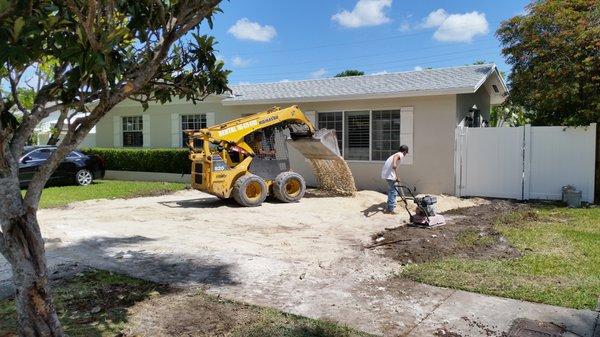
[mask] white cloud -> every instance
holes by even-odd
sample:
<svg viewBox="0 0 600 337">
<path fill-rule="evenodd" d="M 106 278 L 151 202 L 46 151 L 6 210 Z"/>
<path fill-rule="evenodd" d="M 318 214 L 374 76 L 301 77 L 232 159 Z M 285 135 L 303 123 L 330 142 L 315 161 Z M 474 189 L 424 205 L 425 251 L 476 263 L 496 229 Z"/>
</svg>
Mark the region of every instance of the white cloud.
<svg viewBox="0 0 600 337">
<path fill-rule="evenodd" d="M 370 74 L 373 75 L 379 75 L 388 74 L 388 71 L 384 70 L 382 71 L 377 72 Z"/>
<path fill-rule="evenodd" d="M 232 64 L 236 67 L 241 68 L 246 67 L 251 64 L 252 61 L 249 59 L 245 59 L 239 56 L 235 56 L 232 60 Z"/>
<path fill-rule="evenodd" d="M 248 18 L 242 18 L 236 22 L 233 26 L 229 28 L 228 32 L 238 39 L 243 40 L 249 40 L 261 42 L 268 42 L 272 40 L 277 34 L 276 30 L 273 26 L 267 25 L 260 25 L 259 23 L 250 21 Z"/>
<path fill-rule="evenodd" d="M 332 16 L 331 19 L 344 27 L 353 28 L 368 26 L 374 26 L 384 24 L 390 22 L 390 18 L 386 15 L 385 10 L 391 7 L 392 3 L 392 0 L 359 0 L 352 11 L 344 10 Z"/>
<path fill-rule="evenodd" d="M 449 14 L 443 9 L 439 9 L 427 15 L 422 25 L 425 28 L 437 28 L 433 36 L 435 40 L 446 42 L 471 42 L 475 36 L 488 34 L 489 30 L 489 25 L 484 13 L 480 13 L 476 11 L 462 14 Z"/>
<path fill-rule="evenodd" d="M 419 66 L 415 66 L 414 69 L 416 71 L 422 71 L 423 69 L 423 67 Z"/>
<path fill-rule="evenodd" d="M 429 28 L 438 27 L 442 25 L 447 18 L 448 17 L 448 13 L 443 9 L 438 9 L 438 10 L 431 12 L 424 21 L 423 25 L 425 28 Z"/>
<path fill-rule="evenodd" d="M 315 79 L 323 77 L 327 72 L 327 70 L 323 68 L 321 68 L 315 71 L 310 73 L 310 77 Z"/>
<path fill-rule="evenodd" d="M 407 22 L 403 22 L 400 27 L 399 30 L 402 32 L 406 32 L 410 31 L 411 27 L 409 23 Z"/>
</svg>

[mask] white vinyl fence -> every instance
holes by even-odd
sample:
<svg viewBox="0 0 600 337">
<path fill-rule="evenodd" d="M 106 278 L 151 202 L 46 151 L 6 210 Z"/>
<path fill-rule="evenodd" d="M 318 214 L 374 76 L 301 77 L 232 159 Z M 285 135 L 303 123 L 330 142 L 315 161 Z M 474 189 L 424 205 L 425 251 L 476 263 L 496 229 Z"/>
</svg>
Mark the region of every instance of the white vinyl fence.
<svg viewBox="0 0 600 337">
<path fill-rule="evenodd" d="M 455 161 L 456 183 L 456 193 L 460 196 L 475 196 L 505 198 L 524 200 L 533 199 L 560 200 L 563 186 L 571 185 L 582 192 L 582 200 L 590 203 L 594 201 L 596 123 L 586 127 L 533 127 L 529 126 L 505 128 L 468 128 L 459 126 L 456 130 Z"/>
</svg>

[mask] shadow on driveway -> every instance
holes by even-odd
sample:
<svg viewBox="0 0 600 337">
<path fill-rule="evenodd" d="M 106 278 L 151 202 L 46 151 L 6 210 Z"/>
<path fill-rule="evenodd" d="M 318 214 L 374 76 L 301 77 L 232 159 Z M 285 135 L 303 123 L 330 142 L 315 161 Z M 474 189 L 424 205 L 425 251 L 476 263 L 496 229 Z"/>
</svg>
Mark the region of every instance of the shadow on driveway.
<svg viewBox="0 0 600 337">
<path fill-rule="evenodd" d="M 71 245 L 58 246 L 54 244 L 58 240 L 52 240 L 53 243 L 47 243 L 46 254 L 49 267 L 50 280 L 55 279 L 67 278 L 77 273 L 90 268 L 112 271 L 132 277 L 175 286 L 198 285 L 233 285 L 237 284 L 231 277 L 230 265 L 195 256 L 190 256 L 165 252 L 148 252 L 143 249 L 143 244 L 150 244 L 156 240 L 142 236 L 131 236 L 129 237 L 95 237 L 77 242 Z M 11 296 L 13 291 L 10 268 L 4 259 L 0 259 L 0 299 Z"/>
</svg>

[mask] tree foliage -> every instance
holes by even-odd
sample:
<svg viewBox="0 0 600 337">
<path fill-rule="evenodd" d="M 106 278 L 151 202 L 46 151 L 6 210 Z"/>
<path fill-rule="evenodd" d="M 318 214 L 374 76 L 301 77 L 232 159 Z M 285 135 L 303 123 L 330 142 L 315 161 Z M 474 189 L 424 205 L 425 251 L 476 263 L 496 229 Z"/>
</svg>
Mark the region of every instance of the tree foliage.
<svg viewBox="0 0 600 337">
<path fill-rule="evenodd" d="M 335 75 L 334 77 L 344 77 L 357 76 L 361 76 L 366 74 L 362 71 L 353 69 L 349 69 Z"/>
<path fill-rule="evenodd" d="M 497 34 L 503 46 L 503 52 L 512 68 L 509 78 L 511 89 L 509 104 L 523 107 L 527 118 L 535 125 L 586 125 L 600 120 L 600 2 L 596 0 L 546 0 L 533 2 L 528 8 L 528 14 L 520 15 L 502 23 Z"/>
<path fill-rule="evenodd" d="M 164 103 L 176 98 L 197 102 L 212 94 L 221 94 L 229 90 L 227 77 L 229 73 L 215 56 L 215 38 L 199 33 L 202 21 L 211 28 L 220 0 L 0 0 L 0 88 L 9 88 L 0 92 L 0 193 L 3 197 L 0 201 L 0 253 L 11 263 L 16 291 L 16 302 L 22 336 L 63 336 L 48 289 L 44 246 L 36 216 L 41 191 L 52 173 L 64 157 L 81 142 L 93 126 L 117 104 L 126 99 L 138 101 L 145 108 L 153 101 Z M 19 187 L 18 164 L 25 145 L 40 121 L 54 111 L 62 111 L 61 118 L 66 121 L 66 133 L 55 151 L 33 176 L 24 197 Z M 85 117 L 70 119 L 78 112 L 87 112 Z"/>
<path fill-rule="evenodd" d="M 490 118 L 490 124 L 492 127 L 515 126 L 522 126 L 530 123 L 523 108 L 519 106 L 515 106 L 509 103 L 508 101 L 503 104 L 491 107 Z"/>
</svg>

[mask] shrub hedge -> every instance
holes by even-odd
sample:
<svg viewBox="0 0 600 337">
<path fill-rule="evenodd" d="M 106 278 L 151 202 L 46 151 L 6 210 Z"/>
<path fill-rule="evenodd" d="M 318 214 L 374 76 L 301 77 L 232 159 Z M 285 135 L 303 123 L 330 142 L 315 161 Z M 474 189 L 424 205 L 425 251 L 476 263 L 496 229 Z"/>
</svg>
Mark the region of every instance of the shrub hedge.
<svg viewBox="0 0 600 337">
<path fill-rule="evenodd" d="M 138 149 L 116 148 L 86 148 L 81 151 L 86 154 L 94 154 L 98 155 L 104 159 L 107 165 L 106 170 L 129 171 L 157 172 L 168 173 L 189 174 L 191 170 L 191 163 L 188 157 L 189 153 L 189 149 Z"/>
</svg>

